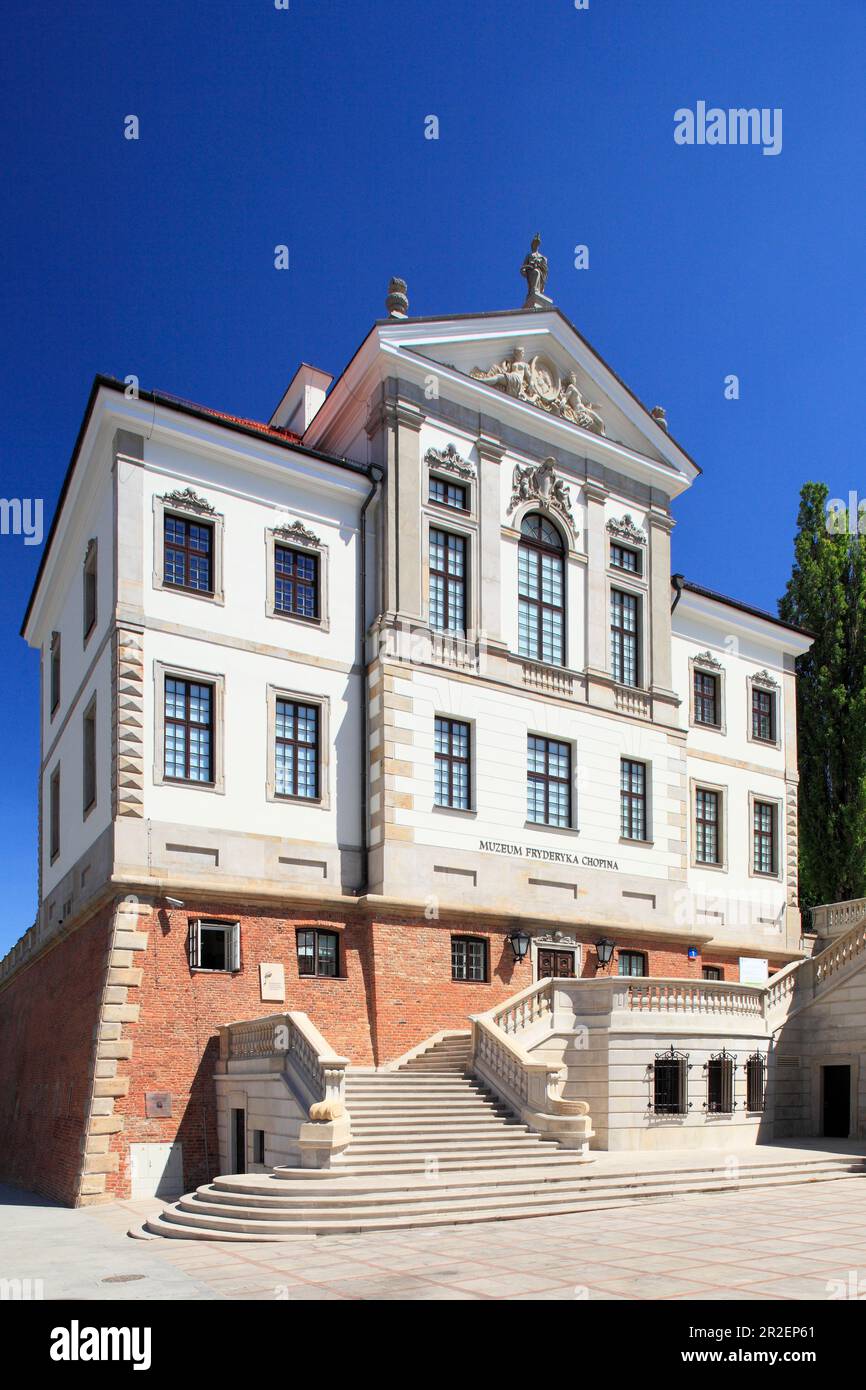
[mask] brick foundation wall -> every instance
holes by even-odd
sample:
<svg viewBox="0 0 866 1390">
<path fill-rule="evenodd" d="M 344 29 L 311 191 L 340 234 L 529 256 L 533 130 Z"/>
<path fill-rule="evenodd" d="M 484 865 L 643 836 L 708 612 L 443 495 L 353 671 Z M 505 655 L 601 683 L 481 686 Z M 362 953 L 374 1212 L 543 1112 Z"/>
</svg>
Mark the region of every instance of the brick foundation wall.
<svg viewBox="0 0 866 1390">
<path fill-rule="evenodd" d="M 121 910 L 111 958 L 113 907 L 105 910 L 12 980 L 0 996 L 0 1069 L 5 1143 L 2 1177 L 71 1203 L 129 1197 L 131 1190 L 130 1143 L 182 1143 L 186 1191 L 208 1180 L 219 1169 L 214 1074 L 220 1025 L 285 1009 L 305 1011 L 329 1043 L 355 1065 L 384 1065 L 440 1030 L 468 1028 L 471 1014 L 485 1011 L 532 983 L 532 960 L 514 961 L 506 927 L 470 927 L 461 919 L 426 920 L 359 909 L 316 911 L 197 901 L 188 897 L 183 910 L 151 905 Z M 187 953 L 188 923 L 197 916 L 241 923 L 241 969 L 235 973 L 190 971 Z M 685 944 L 617 944 L 645 952 L 650 975 L 699 978 L 704 964 L 720 965 L 725 980 L 737 980 L 737 961 L 707 956 L 689 961 Z M 299 976 L 296 931 L 313 926 L 339 934 L 339 979 Z M 488 943 L 489 980 L 484 984 L 451 980 L 451 934 L 483 937 Z M 261 1000 L 259 968 L 263 961 L 285 966 L 285 1003 Z M 147 1118 L 146 1092 L 167 1092 L 171 1097 L 171 1116 Z M 596 974 L 595 934 L 583 934 L 583 975 Z M 616 954 L 606 973 L 616 973 Z"/>
<path fill-rule="evenodd" d="M 0 993 L 0 1179 L 71 1205 L 77 1200 L 91 1097 L 95 1051 L 95 1036 L 108 959 L 112 914 L 108 907 L 69 937 L 55 945 L 29 967 L 18 971 Z"/>
</svg>

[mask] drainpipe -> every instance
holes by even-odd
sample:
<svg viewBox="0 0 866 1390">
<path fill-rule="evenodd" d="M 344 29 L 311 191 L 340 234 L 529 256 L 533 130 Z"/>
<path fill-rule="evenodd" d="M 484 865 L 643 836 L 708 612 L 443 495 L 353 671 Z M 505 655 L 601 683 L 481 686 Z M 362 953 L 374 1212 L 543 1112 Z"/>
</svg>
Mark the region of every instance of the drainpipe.
<svg viewBox="0 0 866 1390">
<path fill-rule="evenodd" d="M 683 589 L 685 578 L 683 574 L 673 574 L 671 577 L 671 582 L 675 590 L 675 596 L 671 606 L 671 613 L 674 612 L 682 596 Z"/>
<path fill-rule="evenodd" d="M 360 511 L 359 582 L 358 607 L 358 646 L 360 673 L 362 686 L 361 719 L 361 881 L 357 889 L 357 896 L 364 896 L 367 891 L 369 878 L 368 865 L 368 764 L 369 760 L 368 731 L 369 699 L 366 678 L 366 604 L 367 574 L 366 513 L 375 497 L 385 471 L 376 465 L 370 465 L 366 471 L 372 485 Z"/>
</svg>

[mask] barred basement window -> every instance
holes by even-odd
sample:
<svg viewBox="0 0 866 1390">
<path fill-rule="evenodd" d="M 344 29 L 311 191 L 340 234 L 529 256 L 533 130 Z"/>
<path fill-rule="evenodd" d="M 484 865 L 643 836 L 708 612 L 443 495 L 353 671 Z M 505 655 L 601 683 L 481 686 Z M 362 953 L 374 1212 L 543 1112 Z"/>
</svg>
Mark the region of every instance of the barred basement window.
<svg viewBox="0 0 866 1390">
<path fill-rule="evenodd" d="M 707 1099 L 706 1106 L 708 1113 L 731 1114 L 733 1110 L 734 1073 L 736 1058 L 723 1049 L 719 1054 L 712 1055 L 706 1064 L 707 1078 Z"/>
<path fill-rule="evenodd" d="M 234 973 L 240 970 L 240 924 L 206 919 L 195 919 L 189 923 L 188 946 L 188 956 L 190 968 L 205 971 Z"/>
<path fill-rule="evenodd" d="M 460 981 L 487 982 L 487 941 L 481 938 L 463 937 L 451 937 L 452 968 L 452 980 Z"/>
<path fill-rule="evenodd" d="M 298 972 L 302 976 L 337 977 L 339 960 L 338 937 L 336 933 L 311 929 L 297 931 Z"/>
<path fill-rule="evenodd" d="M 687 1096 L 689 1063 L 687 1054 L 677 1053 L 672 1045 L 669 1051 L 657 1054 L 653 1066 L 653 1100 L 649 1106 L 657 1115 L 685 1115 L 690 1107 Z"/>
<path fill-rule="evenodd" d="M 429 501 L 458 511 L 467 511 L 467 490 L 465 486 L 431 475 L 429 482 Z"/>
<path fill-rule="evenodd" d="M 747 1102 L 747 1110 L 752 1113 L 761 1113 L 764 1109 L 765 1079 L 765 1059 L 761 1054 L 755 1053 L 747 1059 L 745 1066 L 746 1074 Z"/>
<path fill-rule="evenodd" d="M 208 595 L 213 595 L 212 568 L 213 529 L 209 523 L 167 513 L 164 517 L 164 585 Z"/>
</svg>

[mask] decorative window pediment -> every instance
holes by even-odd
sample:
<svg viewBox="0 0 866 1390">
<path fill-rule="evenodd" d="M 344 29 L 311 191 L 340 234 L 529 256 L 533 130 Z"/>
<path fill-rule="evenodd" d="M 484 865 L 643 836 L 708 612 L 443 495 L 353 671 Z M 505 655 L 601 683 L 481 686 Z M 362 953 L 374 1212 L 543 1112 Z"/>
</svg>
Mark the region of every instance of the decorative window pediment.
<svg viewBox="0 0 866 1390">
<path fill-rule="evenodd" d="M 202 515 L 215 515 L 215 509 L 207 500 L 201 497 L 190 487 L 182 488 L 163 495 L 161 499 L 166 506 L 190 511 Z"/>
<path fill-rule="evenodd" d="M 627 513 L 620 520 L 610 519 L 607 524 L 607 530 L 610 534 L 635 545 L 646 545 L 647 541 L 645 532 L 635 523 L 631 514 Z"/>
<path fill-rule="evenodd" d="M 765 668 L 752 676 L 752 684 L 768 689 L 775 690 L 779 688 L 777 680 Z"/>
<path fill-rule="evenodd" d="M 316 534 L 306 528 L 301 522 L 296 520 L 290 523 L 285 523 L 274 527 L 273 535 L 278 539 L 309 548 L 322 549 L 322 542 Z"/>
<path fill-rule="evenodd" d="M 696 655 L 693 659 L 693 665 L 714 671 L 720 671 L 722 668 L 722 663 L 714 657 L 711 651 L 707 650 Z"/>
<path fill-rule="evenodd" d="M 508 508 L 509 515 L 523 502 L 534 502 L 546 507 L 566 520 L 573 534 L 576 534 L 569 487 L 562 478 L 556 475 L 555 461 L 551 456 L 538 465 L 515 466 L 512 478 L 512 494 Z"/>
<path fill-rule="evenodd" d="M 474 479 L 476 472 L 474 464 L 460 455 L 453 443 L 449 442 L 442 451 L 431 447 L 425 452 L 425 461 L 430 467 L 451 472 L 468 479 Z"/>
</svg>

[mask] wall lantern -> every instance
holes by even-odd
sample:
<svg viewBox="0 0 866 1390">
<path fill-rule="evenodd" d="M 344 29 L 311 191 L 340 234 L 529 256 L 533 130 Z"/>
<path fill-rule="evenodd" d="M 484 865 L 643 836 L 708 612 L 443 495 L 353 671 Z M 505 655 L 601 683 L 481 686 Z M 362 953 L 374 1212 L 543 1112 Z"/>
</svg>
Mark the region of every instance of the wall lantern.
<svg viewBox="0 0 866 1390">
<path fill-rule="evenodd" d="M 530 947 L 531 939 L 527 933 L 521 930 L 517 930 L 510 935 L 509 939 L 513 954 L 516 962 L 520 963 L 525 959 Z"/>
<path fill-rule="evenodd" d="M 615 943 L 605 938 L 601 938 L 595 945 L 600 966 L 607 966 L 611 961 L 615 947 Z"/>
</svg>

